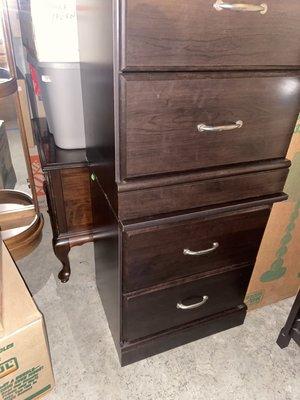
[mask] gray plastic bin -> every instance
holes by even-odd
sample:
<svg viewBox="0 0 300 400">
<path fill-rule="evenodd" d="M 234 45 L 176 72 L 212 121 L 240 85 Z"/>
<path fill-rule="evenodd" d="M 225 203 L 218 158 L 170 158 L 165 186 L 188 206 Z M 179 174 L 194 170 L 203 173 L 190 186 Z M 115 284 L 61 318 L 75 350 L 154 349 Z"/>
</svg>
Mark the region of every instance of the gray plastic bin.
<svg viewBox="0 0 300 400">
<path fill-rule="evenodd" d="M 53 134 L 56 145 L 63 149 L 78 149 L 86 147 L 85 139 L 83 109 L 80 69 L 80 63 L 51 63 L 39 62 L 34 65 L 37 69 L 40 77 L 41 91 L 43 101 L 48 124 L 50 132 Z"/>
</svg>

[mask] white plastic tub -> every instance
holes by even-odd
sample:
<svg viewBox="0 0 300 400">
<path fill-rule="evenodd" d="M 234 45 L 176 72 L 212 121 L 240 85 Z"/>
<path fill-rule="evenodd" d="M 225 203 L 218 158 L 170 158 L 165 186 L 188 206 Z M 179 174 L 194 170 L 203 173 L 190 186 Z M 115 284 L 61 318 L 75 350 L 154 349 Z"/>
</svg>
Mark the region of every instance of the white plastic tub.
<svg viewBox="0 0 300 400">
<path fill-rule="evenodd" d="M 63 149 L 78 149 L 86 147 L 85 138 L 83 110 L 82 93 L 81 84 L 80 67 L 80 63 L 46 63 L 40 62 L 34 65 L 37 69 L 40 77 L 41 93 L 50 132 L 53 134 L 56 145 Z"/>
</svg>

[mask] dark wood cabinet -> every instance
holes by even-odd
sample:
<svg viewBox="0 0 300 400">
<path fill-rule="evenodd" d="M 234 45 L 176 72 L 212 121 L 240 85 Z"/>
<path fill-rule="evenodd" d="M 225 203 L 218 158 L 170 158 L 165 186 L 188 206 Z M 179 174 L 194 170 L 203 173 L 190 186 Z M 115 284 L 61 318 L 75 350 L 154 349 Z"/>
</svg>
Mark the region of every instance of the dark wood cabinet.
<svg viewBox="0 0 300 400">
<path fill-rule="evenodd" d="M 79 8 L 78 17 L 82 86 L 84 100 L 87 153 L 92 178 L 91 186 L 93 221 L 99 235 L 95 239 L 96 281 L 122 366 L 193 340 L 242 324 L 246 315 L 244 298 L 261 241 L 273 203 L 287 199 L 283 191 L 290 164 L 285 158 L 300 107 L 300 24 L 300 3 L 295 0 L 269 0 L 266 7 L 256 0 L 244 4 L 232 1 L 207 1 L 118 0 L 99 2 L 91 10 Z"/>
<path fill-rule="evenodd" d="M 90 174 L 86 159 L 85 150 L 63 150 L 57 147 L 54 142 L 53 135 L 49 133 L 45 119 L 37 119 L 33 121 L 42 168 L 45 177 L 44 188 L 46 194 L 49 214 L 53 233 L 53 249 L 55 254 L 62 265 L 62 269 L 59 274 L 59 277 L 62 282 L 67 282 L 70 276 L 71 270 L 68 256 L 70 249 L 74 246 L 80 245 L 93 240 L 94 229 L 91 200 L 90 185 Z"/>
</svg>

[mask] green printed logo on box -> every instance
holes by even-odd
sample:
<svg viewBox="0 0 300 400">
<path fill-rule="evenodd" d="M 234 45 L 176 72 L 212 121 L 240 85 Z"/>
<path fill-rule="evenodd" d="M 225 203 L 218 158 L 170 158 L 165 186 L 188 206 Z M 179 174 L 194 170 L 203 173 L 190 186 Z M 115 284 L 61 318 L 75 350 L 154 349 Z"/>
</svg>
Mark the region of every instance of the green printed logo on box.
<svg viewBox="0 0 300 400">
<path fill-rule="evenodd" d="M 0 353 L 4 352 L 14 347 L 14 343 L 11 343 L 1 348 L 0 349 Z"/>
<path fill-rule="evenodd" d="M 5 400 L 12 400 L 17 398 L 27 392 L 33 389 L 39 380 L 40 374 L 44 367 L 40 365 L 29 369 L 10 379 L 2 384 L 0 382 L 0 399 Z M 28 399 L 31 399 L 38 395 L 37 394 L 33 397 L 33 395 L 29 395 Z M 45 392 L 48 389 L 44 388 Z M 36 393 L 41 393 L 41 390 Z"/>
<path fill-rule="evenodd" d="M 15 371 L 19 368 L 18 363 L 16 358 L 12 358 L 0 364 L 0 379 Z"/>
<path fill-rule="evenodd" d="M 246 296 L 245 303 L 250 306 L 251 305 L 255 304 L 259 304 L 262 300 L 263 296 L 263 292 L 261 291 L 259 292 L 253 292 L 249 294 Z"/>
</svg>

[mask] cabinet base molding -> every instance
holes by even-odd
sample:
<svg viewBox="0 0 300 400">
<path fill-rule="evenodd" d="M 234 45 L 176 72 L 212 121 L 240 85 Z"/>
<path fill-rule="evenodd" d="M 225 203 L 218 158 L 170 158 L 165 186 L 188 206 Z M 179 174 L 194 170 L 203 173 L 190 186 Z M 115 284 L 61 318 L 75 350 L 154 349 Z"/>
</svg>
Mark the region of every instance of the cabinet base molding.
<svg viewBox="0 0 300 400">
<path fill-rule="evenodd" d="M 144 339 L 130 343 L 124 343 L 120 348 L 119 354 L 121 366 L 124 366 L 139 361 L 143 359 L 163 352 L 188 343 L 217 333 L 243 324 L 246 316 L 247 307 L 243 304 L 242 305 L 215 315 L 192 322 L 183 326 L 168 330 L 157 335 L 154 335 Z"/>
</svg>

